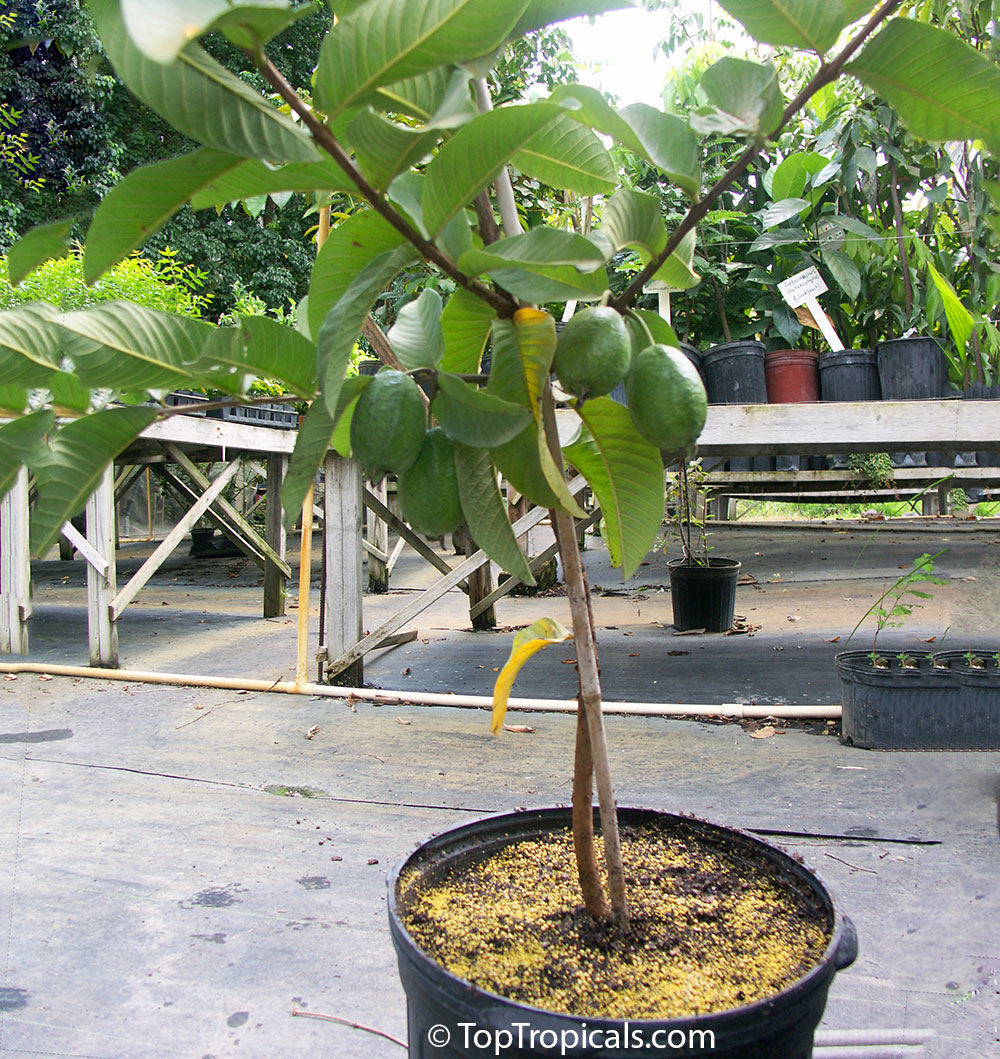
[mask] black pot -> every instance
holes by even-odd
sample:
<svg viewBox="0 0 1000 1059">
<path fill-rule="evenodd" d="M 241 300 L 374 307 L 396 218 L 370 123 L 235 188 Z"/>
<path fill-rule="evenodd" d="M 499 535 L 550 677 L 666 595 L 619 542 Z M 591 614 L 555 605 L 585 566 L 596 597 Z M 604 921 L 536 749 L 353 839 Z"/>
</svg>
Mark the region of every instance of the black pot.
<svg viewBox="0 0 1000 1059">
<path fill-rule="evenodd" d="M 957 678 L 961 688 L 960 707 L 948 720 L 948 737 L 953 749 L 992 751 L 1000 750 L 1000 661 L 997 656 L 997 647 L 980 649 L 956 650 L 934 653 L 935 665 L 946 666 Z"/>
<path fill-rule="evenodd" d="M 929 337 L 914 336 L 877 343 L 876 355 L 883 400 L 941 399 L 950 395 L 948 376 L 948 363 L 944 353 L 937 341 Z"/>
<path fill-rule="evenodd" d="M 819 358 L 821 401 L 871 401 L 881 399 L 881 388 L 875 351 L 870 349 L 851 349 L 825 352 Z"/>
<path fill-rule="evenodd" d="M 987 385 L 980 380 L 971 383 L 963 395 L 967 400 L 1000 400 L 1000 384 Z M 976 462 L 979 467 L 994 467 L 1000 464 L 1000 453 L 985 450 L 976 452 Z"/>
<path fill-rule="evenodd" d="M 710 349 L 702 355 L 702 371 L 709 404 L 767 404 L 767 393 L 764 366 L 765 347 L 763 343 L 755 341 L 740 341 L 718 345 Z"/>
<path fill-rule="evenodd" d="M 195 527 L 190 530 L 191 542 L 189 555 L 193 557 L 215 557 L 218 553 L 216 549 L 214 539 L 215 527 Z"/>
<path fill-rule="evenodd" d="M 405 873 L 437 874 L 451 866 L 501 848 L 514 841 L 539 837 L 570 826 L 570 809 L 535 810 L 493 817 L 467 824 L 430 839 L 394 869 L 388 881 L 389 923 L 407 1003 L 409 1059 L 530 1059 L 563 1056 L 573 1059 L 634 1059 L 637 1039 L 656 1046 L 640 1050 L 651 1059 L 807 1059 L 812 1053 L 813 1034 L 823 1012 L 833 975 L 856 959 L 857 942 L 852 923 L 841 912 L 824 886 L 812 872 L 776 847 L 746 833 L 671 814 L 635 809 L 619 809 L 620 822 L 690 829 L 768 869 L 823 908 L 834 928 L 822 960 L 796 983 L 775 997 L 726 1012 L 666 1020 L 616 1020 L 551 1013 L 489 993 L 450 974 L 418 948 L 406 931 L 400 917 L 399 879 Z M 511 1034 L 509 1047 L 497 1048 L 502 1033 Z M 624 1046 L 604 1046 L 615 1032 Z M 478 1031 L 485 1046 L 479 1048 L 471 1034 Z M 526 1036 L 534 1031 L 534 1045 Z"/>
<path fill-rule="evenodd" d="M 708 565 L 688 564 L 683 558 L 668 561 L 670 579 L 674 627 L 679 631 L 703 629 L 709 632 L 726 632 L 733 626 L 737 582 L 741 566 L 738 560 L 712 557 L 708 561 Z"/>
<path fill-rule="evenodd" d="M 966 735 L 960 732 L 956 722 L 963 712 L 963 690 L 955 672 L 946 667 L 935 665 L 932 657 L 919 650 L 907 651 L 907 657 L 917 662 L 916 668 L 904 665 L 898 651 L 877 653 L 886 663 L 885 667 L 873 665 L 871 651 L 851 651 L 837 654 L 836 663 L 841 682 L 843 711 L 840 737 L 844 743 L 867 749 L 928 750 L 965 749 Z"/>
</svg>

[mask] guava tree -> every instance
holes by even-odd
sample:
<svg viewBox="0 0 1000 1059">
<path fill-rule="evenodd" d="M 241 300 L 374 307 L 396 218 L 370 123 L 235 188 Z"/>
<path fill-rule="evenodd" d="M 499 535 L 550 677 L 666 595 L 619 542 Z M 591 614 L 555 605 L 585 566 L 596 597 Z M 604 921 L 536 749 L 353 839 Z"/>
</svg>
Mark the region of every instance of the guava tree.
<svg viewBox="0 0 1000 1059">
<path fill-rule="evenodd" d="M 897 110 L 913 134 L 932 140 L 975 139 L 990 147 L 1000 141 L 1000 70 L 946 31 L 900 15 L 901 0 L 872 7 L 866 0 L 725 0 L 723 5 L 759 42 L 802 49 L 820 57 L 813 77 L 787 102 L 772 67 L 724 57 L 700 78 L 704 101 L 686 121 L 641 103 L 616 110 L 596 90 L 565 84 L 537 103 L 493 107 L 483 75 L 513 39 L 562 18 L 614 8 L 617 0 L 334 0 L 338 20 L 322 43 L 310 99 L 293 90 L 266 53 L 269 40 L 312 9 L 283 1 L 91 0 L 89 6 L 107 55 L 131 92 L 200 148 L 132 171 L 104 198 L 88 227 L 84 273 L 93 281 L 139 246 L 186 203 L 200 210 L 264 195 L 349 193 L 368 205 L 336 227 L 317 256 L 298 330 L 262 316 L 223 328 L 121 301 L 67 314 L 37 302 L 0 314 L 0 402 L 11 417 L 0 429 L 0 491 L 6 491 L 25 464 L 36 482 L 31 547 L 43 554 L 95 484 L 103 467 L 166 410 L 142 403 L 177 386 L 202 385 L 239 395 L 248 375 L 276 379 L 309 404 L 281 499 L 294 517 L 327 449 L 357 453 L 374 475 L 424 466 L 422 482 L 454 489 L 452 506 L 415 504 L 415 522 L 465 520 L 476 542 L 506 569 L 529 582 L 531 573 L 511 529 L 498 487 L 500 475 L 529 500 L 551 509 L 568 591 L 579 670 L 579 703 L 573 793 L 575 846 L 586 905 L 595 916 L 627 916 L 613 793 L 604 736 L 594 627 L 573 519 L 581 513 L 565 471 L 566 461 L 589 482 L 604 513 L 610 554 L 629 576 L 659 533 L 664 501 L 661 450 L 694 441 L 701 396 L 673 373 L 672 332 L 651 313 L 628 316 L 630 410 L 602 395 L 622 332 L 607 310 L 625 313 L 654 276 L 679 289 L 698 282 L 691 266 L 697 224 L 814 93 L 844 74 L 858 78 Z M 370 379 L 345 377 L 351 350 L 379 296 L 402 270 L 418 267 L 428 276 L 426 290 L 401 311 L 383 352 L 396 371 Z M 552 306 L 568 301 L 601 303 L 593 366 L 578 341 L 564 387 L 579 430 L 565 448 L 560 442 L 550 368 L 559 364 Z M 600 197 L 599 222 L 589 234 L 542 223 L 522 231 L 508 167 L 570 195 Z M 690 206 L 669 232 L 656 197 L 621 184 L 608 137 L 682 190 Z M 14 281 L 65 248 L 70 219 L 32 230 L 8 255 Z M 712 187 L 703 188 L 698 136 L 741 136 L 747 146 Z M 200 38 L 219 33 L 249 56 L 270 90 L 261 94 L 210 56 Z M 612 298 L 608 264 L 626 247 L 638 250 L 643 268 Z M 604 895 L 593 841 L 592 789 L 596 778 L 610 901 Z M 536 642 L 564 634 L 547 625 L 518 640 L 503 685 Z M 649 379 L 663 381 L 671 397 L 658 406 Z M 490 345 L 489 381 L 480 386 L 481 356 Z M 425 383 L 429 410 L 412 381 Z"/>
</svg>

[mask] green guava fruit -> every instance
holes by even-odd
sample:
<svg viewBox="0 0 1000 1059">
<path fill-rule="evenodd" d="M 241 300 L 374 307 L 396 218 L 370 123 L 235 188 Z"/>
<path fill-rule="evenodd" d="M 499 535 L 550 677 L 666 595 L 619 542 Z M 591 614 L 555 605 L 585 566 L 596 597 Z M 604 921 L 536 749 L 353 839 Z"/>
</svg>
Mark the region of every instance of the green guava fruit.
<svg viewBox="0 0 1000 1059">
<path fill-rule="evenodd" d="M 639 433 L 664 452 L 681 452 L 696 441 L 704 426 L 707 414 L 707 398 L 704 387 L 696 369 L 679 349 L 661 344 L 653 344 L 640 351 L 633 359 L 626 378 L 625 386 L 628 409 Z"/>
<path fill-rule="evenodd" d="M 398 477 L 397 495 L 403 517 L 416 531 L 432 538 L 440 537 L 456 529 L 463 521 L 454 456 L 454 445 L 440 427 L 426 431 L 424 442 L 414 463 Z"/>
<path fill-rule="evenodd" d="M 351 422 L 350 435 L 352 453 L 372 481 L 378 482 L 388 473 L 400 474 L 415 461 L 423 443 L 427 416 L 422 394 L 415 382 L 406 373 L 388 369 L 377 374 L 363 391 L 358 399 Z"/>
<path fill-rule="evenodd" d="M 598 306 L 586 308 L 575 314 L 565 325 L 559 337 L 554 359 L 554 368 L 563 391 L 580 398 L 586 398 L 607 394 L 622 381 L 629 366 L 631 347 L 628 331 L 621 315 L 611 307 Z"/>
</svg>

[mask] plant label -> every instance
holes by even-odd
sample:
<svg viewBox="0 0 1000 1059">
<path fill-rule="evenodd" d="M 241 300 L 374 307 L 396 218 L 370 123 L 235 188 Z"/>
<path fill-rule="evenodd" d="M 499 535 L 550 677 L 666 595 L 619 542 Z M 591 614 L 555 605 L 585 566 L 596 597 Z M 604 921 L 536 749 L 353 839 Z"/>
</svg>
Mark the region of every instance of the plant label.
<svg viewBox="0 0 1000 1059">
<path fill-rule="evenodd" d="M 813 266 L 792 276 L 778 284 L 778 288 L 786 303 L 792 308 L 800 306 L 826 292 L 828 288 L 815 266 Z"/>
</svg>

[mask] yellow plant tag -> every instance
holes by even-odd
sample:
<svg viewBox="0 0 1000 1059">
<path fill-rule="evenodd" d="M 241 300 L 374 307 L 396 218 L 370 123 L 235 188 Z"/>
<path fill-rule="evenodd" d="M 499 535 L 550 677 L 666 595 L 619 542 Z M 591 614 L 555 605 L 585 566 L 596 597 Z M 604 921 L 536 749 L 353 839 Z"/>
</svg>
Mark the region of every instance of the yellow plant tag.
<svg viewBox="0 0 1000 1059">
<path fill-rule="evenodd" d="M 509 697 L 515 678 L 526 661 L 538 651 L 550 644 L 564 642 L 572 638 L 572 632 L 553 619 L 541 618 L 516 634 L 513 640 L 510 656 L 498 675 L 494 688 L 491 730 L 492 734 L 498 734 L 502 731 Z"/>
</svg>

